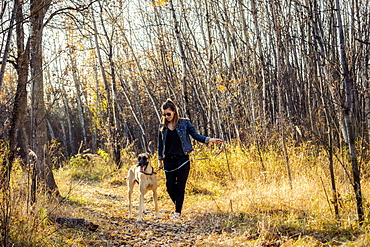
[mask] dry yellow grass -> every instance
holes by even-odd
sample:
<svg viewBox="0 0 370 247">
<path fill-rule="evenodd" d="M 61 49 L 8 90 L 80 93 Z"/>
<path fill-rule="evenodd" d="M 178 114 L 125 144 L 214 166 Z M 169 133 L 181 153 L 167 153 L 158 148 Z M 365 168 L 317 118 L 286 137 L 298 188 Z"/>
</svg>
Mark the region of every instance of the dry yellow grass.
<svg viewBox="0 0 370 247">
<path fill-rule="evenodd" d="M 304 246 L 367 246 L 370 242 L 369 229 L 367 220 L 361 227 L 358 223 L 352 187 L 342 165 L 335 163 L 336 183 L 340 197 L 340 217 L 336 219 L 333 211 L 332 194 L 327 159 L 323 151 L 309 145 L 288 148 L 289 162 L 293 181 L 288 180 L 285 158 L 279 148 L 263 150 L 259 155 L 255 147 L 241 147 L 236 145 L 224 144 L 210 147 L 198 145 L 192 155 L 192 168 L 188 183 L 182 221 L 173 222 L 170 217 L 173 208 L 165 190 L 163 170 L 159 172 L 159 204 L 161 208 L 162 218 L 158 220 L 153 217 L 151 195 L 146 195 L 146 202 L 149 213 L 145 217 L 147 222 L 139 224 L 133 219 L 127 219 L 127 209 L 125 179 L 128 167 L 136 162 L 135 155 L 129 150 L 123 151 L 124 166 L 120 171 L 116 171 L 103 152 L 87 163 L 83 160 L 76 160 L 55 171 L 56 181 L 65 200 L 51 202 L 41 198 L 32 211 L 25 212 L 20 205 L 27 195 L 26 188 L 21 188 L 19 182 L 24 175 L 19 169 L 14 171 L 13 187 L 12 222 L 10 234 L 13 242 L 31 246 L 118 246 L 122 245 L 141 246 Z M 99 225 L 98 232 L 90 232 L 85 229 L 65 229 L 51 222 L 54 217 L 86 218 Z M 364 177 L 362 183 L 365 211 L 368 213 L 369 183 Z M 156 166 L 156 156 L 151 159 Z M 362 169 L 367 169 L 367 164 L 362 164 Z M 150 231 L 144 226 L 150 226 Z"/>
</svg>

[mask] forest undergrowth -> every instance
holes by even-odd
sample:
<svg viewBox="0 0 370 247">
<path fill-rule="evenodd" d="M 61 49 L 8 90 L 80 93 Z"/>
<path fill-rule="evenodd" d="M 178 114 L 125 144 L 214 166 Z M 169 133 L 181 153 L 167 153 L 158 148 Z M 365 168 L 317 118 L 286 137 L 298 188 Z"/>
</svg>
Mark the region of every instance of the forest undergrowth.
<svg viewBox="0 0 370 247">
<path fill-rule="evenodd" d="M 310 143 L 288 148 L 289 165 L 291 173 L 290 180 L 287 171 L 287 163 L 282 151 L 278 148 L 270 147 L 264 150 L 227 143 L 219 146 L 209 146 L 197 145 L 192 155 L 191 172 L 187 186 L 183 217 L 179 220 L 172 220 L 173 207 L 165 190 L 165 181 L 163 171 L 158 171 L 160 219 L 154 218 L 151 191 L 145 196 L 145 203 L 148 211 L 143 222 L 136 222 L 138 207 L 138 188 L 134 187 L 134 218 L 128 218 L 126 175 L 129 167 L 136 163 L 136 156 L 129 148 L 122 151 L 123 168 L 117 170 L 106 152 L 100 151 L 96 154 L 78 154 L 53 172 L 62 197 L 53 199 L 40 193 L 35 204 L 29 205 L 29 177 L 19 164 L 14 166 L 11 187 L 1 198 L 2 237 L 9 246 L 368 246 L 370 242 L 369 222 L 367 220 L 361 225 L 357 222 L 356 207 L 352 186 L 349 179 L 350 169 L 343 160 L 337 160 L 335 164 L 336 185 L 339 198 L 339 216 L 335 216 L 334 211 L 328 164 L 326 153 Z M 83 225 L 69 228 L 56 222 L 56 218 L 77 218 L 84 219 L 99 226 L 96 231 L 91 231 Z M 368 220 L 369 181 L 363 172 L 362 181 L 365 214 Z M 151 158 L 153 167 L 157 167 L 156 155 Z M 362 162 L 362 170 L 366 171 L 368 164 Z"/>
</svg>

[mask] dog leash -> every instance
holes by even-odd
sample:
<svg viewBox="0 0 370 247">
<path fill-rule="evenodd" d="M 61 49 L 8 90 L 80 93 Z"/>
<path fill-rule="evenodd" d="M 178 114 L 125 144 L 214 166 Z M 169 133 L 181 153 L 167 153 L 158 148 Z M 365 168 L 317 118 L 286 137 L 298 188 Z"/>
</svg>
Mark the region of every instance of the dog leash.
<svg viewBox="0 0 370 247">
<path fill-rule="evenodd" d="M 164 169 L 165 168 L 158 169 L 156 172 L 160 171 L 158 170 L 163 170 L 163 171 L 168 173 L 171 172 L 175 171 L 179 169 L 183 166 L 188 162 L 191 160 L 188 160 L 186 161 L 178 167 L 174 169 L 169 171 Z M 211 158 L 199 158 L 197 159 L 191 159 L 194 160 L 206 160 Z M 223 150 L 221 148 L 220 152 L 217 153 L 213 158 L 218 156 Z"/>
<path fill-rule="evenodd" d="M 191 160 L 188 160 L 186 161 L 178 167 L 174 169 L 169 171 L 164 169 L 161 169 L 164 171 L 168 173 L 171 172 L 175 171 L 179 169 Z"/>
</svg>

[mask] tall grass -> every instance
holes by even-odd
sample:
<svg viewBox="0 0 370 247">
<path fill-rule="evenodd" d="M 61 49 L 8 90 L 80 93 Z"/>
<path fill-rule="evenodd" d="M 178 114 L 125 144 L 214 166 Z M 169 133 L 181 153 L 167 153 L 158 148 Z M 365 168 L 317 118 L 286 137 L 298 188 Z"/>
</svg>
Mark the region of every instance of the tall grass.
<svg viewBox="0 0 370 247">
<path fill-rule="evenodd" d="M 192 210 L 199 207 L 203 209 L 202 227 L 213 230 L 208 239 L 208 245 L 218 245 L 219 238 L 213 242 L 212 236 L 219 236 L 221 231 L 231 241 L 250 241 L 259 245 L 271 243 L 285 244 L 285 246 L 319 246 L 319 244 L 336 245 L 347 243 L 365 246 L 370 243 L 370 233 L 367 220 L 361 228 L 357 221 L 356 208 L 348 164 L 345 160 L 336 159 L 334 167 L 340 205 L 340 218 L 335 218 L 333 206 L 327 154 L 324 150 L 310 143 L 305 143 L 298 146 L 288 142 L 288 154 L 292 176 L 292 182 L 288 178 L 284 156 L 278 145 L 272 145 L 263 149 L 257 149 L 254 145 L 246 146 L 227 143 L 217 146 L 195 145 L 195 150 L 191 155 L 191 172 L 187 188 L 186 207 Z M 59 200 L 53 200 L 39 192 L 35 206 L 27 204 L 29 193 L 29 185 L 27 173 L 20 165 L 14 165 L 10 190 L 6 193 L 1 192 L 0 210 L 3 216 L 9 214 L 7 227 L 8 241 L 12 246 L 50 246 L 67 245 L 68 239 L 64 240 L 56 239 L 54 232 L 61 230 L 51 222 L 54 216 L 73 216 L 69 211 L 70 205 L 61 204 Z M 118 171 L 107 153 L 100 151 L 96 154 L 77 155 L 54 171 L 58 185 L 64 191 L 72 191 L 77 183 L 95 183 L 98 187 L 116 183 L 123 185 L 128 168 L 136 162 L 136 157 L 132 149 L 128 148 L 122 151 L 123 167 Z M 366 178 L 362 182 L 365 212 L 368 212 L 369 182 Z M 89 198 L 79 198 L 71 194 L 65 195 L 72 202 L 78 205 L 89 204 Z M 164 175 L 160 171 L 160 195 L 165 194 Z M 363 170 L 369 169 L 369 163 L 360 163 Z M 153 166 L 157 165 L 156 154 L 152 158 Z M 345 157 L 347 154 L 337 153 L 337 157 Z"/>
<path fill-rule="evenodd" d="M 309 242 L 318 238 L 324 242 L 336 241 L 340 243 L 344 241 L 351 241 L 365 229 L 365 237 L 360 244 L 368 243 L 368 221 L 364 223 L 364 228 L 360 227 L 357 221 L 356 206 L 350 175 L 350 169 L 346 160 L 336 160 L 334 167 L 336 185 L 339 198 L 339 218 L 335 217 L 334 211 L 333 196 L 329 174 L 328 158 L 325 151 L 309 143 L 298 145 L 288 145 L 288 155 L 293 181 L 289 181 L 286 169 L 285 158 L 280 148 L 271 146 L 258 153 L 255 146 L 248 147 L 228 144 L 221 146 L 206 147 L 199 145 L 193 155 L 190 186 L 187 191 L 194 194 L 201 193 L 211 195 L 217 212 L 221 215 L 228 215 L 223 218 L 224 225 L 236 223 L 241 225 L 247 221 L 258 234 L 259 238 L 264 240 L 279 239 L 278 235 L 296 236 L 294 241 Z M 369 182 L 363 178 L 362 183 L 365 211 L 368 212 Z M 362 163 L 362 169 L 368 169 L 368 164 Z M 346 154 L 337 154 L 337 157 L 345 157 Z M 306 236 L 303 241 L 299 236 Z M 242 214 L 244 220 L 239 219 Z"/>
<path fill-rule="evenodd" d="M 19 164 L 15 163 L 12 170 L 12 178 L 10 182 L 8 190 L 4 191 L 0 191 L 1 235 L 0 246 L 50 246 L 49 237 L 55 232 L 56 228 L 50 220 L 50 216 L 54 209 L 57 202 L 52 199 L 46 194 L 38 191 L 37 200 L 34 204 L 30 205 L 30 185 L 27 175 Z"/>
<path fill-rule="evenodd" d="M 30 204 L 30 189 L 31 185 L 30 174 L 27 170 L 28 169 L 15 161 L 12 168 L 11 180 L 7 191 L 0 190 L 0 246 L 20 246 L 24 247 L 31 246 L 67 246 L 70 241 L 69 237 L 63 238 L 55 238 L 56 233 L 62 231 L 62 226 L 55 224 L 55 218 L 60 217 L 76 217 L 70 203 L 81 204 L 88 203 L 88 199 L 75 197 L 71 193 L 77 183 L 92 182 L 98 182 L 111 177 L 115 172 L 115 168 L 109 156 L 106 152 L 99 150 L 97 154 L 80 154 L 73 157 L 66 163 L 60 164 L 58 169 L 53 171 L 57 181 L 58 187 L 63 188 L 64 193 L 63 197 L 52 197 L 49 193 L 38 191 L 36 203 Z M 0 164 L 3 163 L 0 156 Z"/>
</svg>

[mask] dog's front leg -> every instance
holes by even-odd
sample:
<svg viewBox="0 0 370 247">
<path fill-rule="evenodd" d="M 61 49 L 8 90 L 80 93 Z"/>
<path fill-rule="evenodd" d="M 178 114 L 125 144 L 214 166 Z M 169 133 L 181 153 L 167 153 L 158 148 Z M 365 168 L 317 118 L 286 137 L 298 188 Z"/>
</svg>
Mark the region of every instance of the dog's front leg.
<svg viewBox="0 0 370 247">
<path fill-rule="evenodd" d="M 142 216 L 144 208 L 144 196 L 145 192 L 141 191 L 140 196 L 139 211 L 139 215 L 137 221 L 142 221 Z"/>
<path fill-rule="evenodd" d="M 160 218 L 160 216 L 158 208 L 158 200 L 157 191 L 155 190 L 153 190 L 153 199 L 155 207 L 156 217 L 159 218 Z"/>
<path fill-rule="evenodd" d="M 129 173 L 127 179 L 127 188 L 128 194 L 129 212 L 129 218 L 133 217 L 132 216 L 132 196 L 133 190 L 135 183 L 135 175 L 134 173 L 130 168 Z"/>
<path fill-rule="evenodd" d="M 129 218 L 133 217 L 132 216 L 132 195 L 133 189 L 129 184 L 128 190 L 128 194 L 129 210 Z"/>
</svg>

